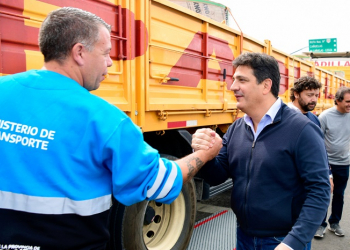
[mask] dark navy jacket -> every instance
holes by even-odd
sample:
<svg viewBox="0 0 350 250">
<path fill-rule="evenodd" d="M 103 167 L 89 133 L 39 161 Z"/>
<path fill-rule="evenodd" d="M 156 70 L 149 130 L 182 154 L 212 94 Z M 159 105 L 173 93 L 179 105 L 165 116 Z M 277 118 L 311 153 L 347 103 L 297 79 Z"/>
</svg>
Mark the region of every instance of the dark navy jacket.
<svg viewBox="0 0 350 250">
<path fill-rule="evenodd" d="M 306 112 L 308 113 L 303 114 L 307 117 L 317 125 L 319 126 L 317 127 L 321 127 L 321 126 L 320 122 L 317 116 L 310 112 Z"/>
<path fill-rule="evenodd" d="M 292 110 L 283 103 L 272 124 L 266 126 L 255 140 L 250 127 L 241 118 L 232 124 L 223 138 L 223 146 L 219 154 L 216 158 L 205 165 L 201 173 L 209 184 L 218 185 L 231 177 L 233 182 L 231 205 L 242 231 L 249 235 L 259 237 L 286 236 L 283 242 L 295 250 L 301 250 L 312 238 L 323 219 L 328 207 L 330 196 L 330 188 L 326 153 L 321 130 L 311 121 L 297 111 Z"/>
<path fill-rule="evenodd" d="M 306 112 L 308 113 L 302 113 L 317 125 L 317 126 L 321 128 L 321 125 L 319 120 L 317 116 L 310 112 Z M 331 177 L 332 173 L 330 166 L 329 167 L 329 174 Z M 328 154 L 327 157 L 327 162 L 329 162 L 328 159 Z"/>
</svg>

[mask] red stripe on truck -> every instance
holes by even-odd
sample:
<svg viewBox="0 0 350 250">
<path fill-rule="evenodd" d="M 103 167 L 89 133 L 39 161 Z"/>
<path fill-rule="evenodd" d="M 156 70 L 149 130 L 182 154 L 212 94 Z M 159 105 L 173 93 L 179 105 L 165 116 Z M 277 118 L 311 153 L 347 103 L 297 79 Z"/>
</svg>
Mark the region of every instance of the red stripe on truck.
<svg viewBox="0 0 350 250">
<path fill-rule="evenodd" d="M 175 128 L 182 127 L 186 127 L 186 121 L 178 121 L 176 122 L 168 122 L 168 125 L 167 123 L 168 128 Z"/>
</svg>

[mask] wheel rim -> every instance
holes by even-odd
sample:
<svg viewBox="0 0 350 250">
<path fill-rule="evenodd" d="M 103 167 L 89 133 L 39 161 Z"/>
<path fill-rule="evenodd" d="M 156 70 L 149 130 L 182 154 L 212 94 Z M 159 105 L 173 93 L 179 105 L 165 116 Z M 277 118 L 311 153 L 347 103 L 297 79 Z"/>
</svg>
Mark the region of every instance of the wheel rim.
<svg viewBox="0 0 350 250">
<path fill-rule="evenodd" d="M 184 196 L 181 192 L 178 198 L 174 202 L 170 204 L 166 204 L 158 203 L 154 201 L 150 201 L 148 205 L 153 208 L 155 212 L 155 216 L 153 222 L 148 225 L 143 225 L 143 235 L 144 241 L 146 245 L 149 250 L 164 250 L 171 249 L 175 245 L 181 234 L 185 219 L 186 212 Z"/>
</svg>

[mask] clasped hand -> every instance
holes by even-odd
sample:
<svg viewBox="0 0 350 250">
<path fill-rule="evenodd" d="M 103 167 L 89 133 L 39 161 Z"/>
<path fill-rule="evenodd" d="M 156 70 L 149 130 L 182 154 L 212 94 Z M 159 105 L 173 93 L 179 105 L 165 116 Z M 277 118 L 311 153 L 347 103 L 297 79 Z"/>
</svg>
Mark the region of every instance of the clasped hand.
<svg viewBox="0 0 350 250">
<path fill-rule="evenodd" d="M 222 146 L 222 140 L 220 136 L 214 131 L 208 128 L 201 128 L 203 129 L 198 129 L 192 136 L 192 143 L 191 145 L 195 152 L 196 151 L 201 150 L 205 150 L 214 151 L 211 149 L 215 149 L 212 158 L 213 158 L 218 154 Z"/>
</svg>

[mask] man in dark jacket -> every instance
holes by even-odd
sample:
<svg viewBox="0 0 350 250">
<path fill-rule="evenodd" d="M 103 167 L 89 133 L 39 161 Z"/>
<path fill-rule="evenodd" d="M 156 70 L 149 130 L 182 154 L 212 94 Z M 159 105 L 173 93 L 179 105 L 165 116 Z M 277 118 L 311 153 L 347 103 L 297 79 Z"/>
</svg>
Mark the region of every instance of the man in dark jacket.
<svg viewBox="0 0 350 250">
<path fill-rule="evenodd" d="M 274 250 L 295 250 L 310 249 L 310 243 L 327 210 L 330 197 L 330 188 L 326 153 L 321 130 L 311 121 L 297 111 L 289 108 L 278 98 L 280 78 L 278 63 L 273 57 L 258 53 L 247 53 L 238 57 L 234 62 L 236 69 L 231 89 L 234 93 L 237 100 L 237 107 L 245 113 L 244 117 L 234 122 L 223 137 L 223 146 L 218 156 L 204 166 L 202 174 L 207 182 L 212 185 L 217 185 L 232 177 L 233 185 L 231 206 L 238 219 L 237 238 L 237 250 Z M 208 129 L 200 129 L 193 135 L 192 146 L 195 150 L 202 149 L 210 144 L 212 132 Z"/>
<path fill-rule="evenodd" d="M 320 93 L 321 83 L 317 81 L 314 77 L 307 76 L 303 76 L 298 79 L 294 84 L 294 85 L 291 89 L 290 98 L 292 102 L 289 103 L 288 106 L 299 111 L 320 127 L 321 127 L 320 121 L 316 115 L 311 112 L 315 109 Z M 314 236 L 316 238 L 323 238 L 326 230 L 327 223 L 325 222 L 326 218 L 324 220 L 317 230 Z M 332 173 L 330 168 L 329 172 L 331 188 L 331 193 L 334 185 L 333 182 L 333 178 Z"/>
<path fill-rule="evenodd" d="M 303 76 L 295 81 L 294 85 L 291 89 L 290 94 L 290 98 L 292 102 L 288 103 L 288 106 L 301 112 L 317 125 L 320 127 L 321 126 L 317 116 L 312 113 L 315 108 L 317 104 L 317 100 L 320 94 L 321 83 L 317 81 L 314 77 Z"/>
</svg>

